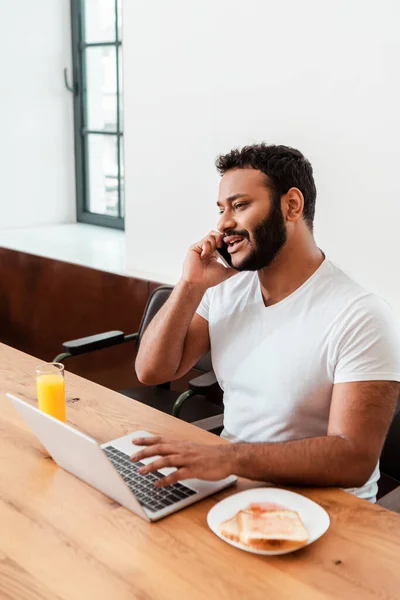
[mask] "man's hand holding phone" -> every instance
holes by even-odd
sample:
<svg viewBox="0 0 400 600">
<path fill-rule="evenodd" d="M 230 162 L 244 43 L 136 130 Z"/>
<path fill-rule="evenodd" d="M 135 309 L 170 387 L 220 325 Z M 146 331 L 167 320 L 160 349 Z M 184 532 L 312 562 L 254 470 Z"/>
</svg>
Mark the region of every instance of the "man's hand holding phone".
<svg viewBox="0 0 400 600">
<path fill-rule="evenodd" d="M 219 254 L 219 250 L 223 248 L 223 235 L 219 232 L 214 230 L 197 243 L 191 246 L 187 254 L 183 267 L 182 280 L 193 285 L 201 287 L 205 290 L 221 283 L 239 272 L 229 266 L 225 266 L 217 260 L 223 255 Z"/>
</svg>

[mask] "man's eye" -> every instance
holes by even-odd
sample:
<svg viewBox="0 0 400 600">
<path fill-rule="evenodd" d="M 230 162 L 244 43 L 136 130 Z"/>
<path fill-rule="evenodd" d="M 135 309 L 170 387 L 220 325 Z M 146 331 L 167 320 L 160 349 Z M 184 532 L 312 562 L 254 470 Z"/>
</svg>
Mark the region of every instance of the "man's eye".
<svg viewBox="0 0 400 600">
<path fill-rule="evenodd" d="M 234 205 L 234 209 L 236 210 L 242 208 L 246 206 L 246 203 L 238 203 Z"/>
</svg>

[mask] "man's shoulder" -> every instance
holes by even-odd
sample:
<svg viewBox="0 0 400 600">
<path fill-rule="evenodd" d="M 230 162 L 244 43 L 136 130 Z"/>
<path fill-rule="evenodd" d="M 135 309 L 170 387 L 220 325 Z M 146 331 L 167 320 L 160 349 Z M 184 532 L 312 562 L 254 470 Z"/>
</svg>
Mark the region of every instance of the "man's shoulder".
<svg viewBox="0 0 400 600">
<path fill-rule="evenodd" d="M 327 276 L 335 285 L 339 285 L 341 288 L 346 287 L 355 294 L 368 292 L 363 286 L 354 279 L 340 267 L 330 260 L 326 258 L 327 267 L 327 271 L 326 269 Z"/>
<path fill-rule="evenodd" d="M 343 307 L 347 307 L 363 299 L 374 295 L 339 267 L 331 261 L 327 259 L 324 273 L 324 277 L 320 282 L 320 286 L 321 291 L 324 295 L 328 296 L 331 302 L 335 302 Z"/>
<path fill-rule="evenodd" d="M 257 272 L 253 271 L 243 271 L 238 273 L 227 280 L 223 282 L 212 288 L 211 287 L 212 292 L 215 297 L 222 297 L 233 293 L 244 294 L 248 289 L 253 287 L 256 282 L 258 282 L 258 276 Z"/>
<path fill-rule="evenodd" d="M 234 312 L 241 309 L 244 305 L 248 306 L 248 304 L 254 302 L 257 294 L 257 286 L 259 283 L 257 272 L 244 271 L 238 273 L 227 280 L 213 287 L 208 290 L 208 298 L 211 306 L 217 311 L 221 311 L 225 314 Z"/>
<path fill-rule="evenodd" d="M 392 321 L 394 318 L 390 305 L 380 296 L 368 290 L 352 278 L 334 263 L 330 262 L 331 284 L 331 291 L 333 296 L 337 298 L 337 303 L 341 305 L 343 317 L 350 321 L 354 319 L 359 320 L 367 318 L 380 319 Z"/>
</svg>

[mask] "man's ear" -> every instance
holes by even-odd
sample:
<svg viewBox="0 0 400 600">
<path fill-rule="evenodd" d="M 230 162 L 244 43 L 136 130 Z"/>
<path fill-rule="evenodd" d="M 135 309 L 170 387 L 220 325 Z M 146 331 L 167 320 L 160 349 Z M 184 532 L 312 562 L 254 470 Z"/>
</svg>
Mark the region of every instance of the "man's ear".
<svg viewBox="0 0 400 600">
<path fill-rule="evenodd" d="M 288 192 L 282 196 L 281 201 L 282 213 L 285 221 L 294 222 L 298 220 L 302 216 L 304 208 L 304 198 L 302 193 L 297 187 L 293 187 L 288 190 Z"/>
</svg>

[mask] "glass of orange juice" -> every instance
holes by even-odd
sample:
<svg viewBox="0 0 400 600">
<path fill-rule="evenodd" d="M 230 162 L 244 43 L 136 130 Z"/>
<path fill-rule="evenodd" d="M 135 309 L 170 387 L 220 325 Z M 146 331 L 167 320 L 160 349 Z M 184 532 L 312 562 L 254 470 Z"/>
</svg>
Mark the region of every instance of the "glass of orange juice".
<svg viewBox="0 0 400 600">
<path fill-rule="evenodd" d="M 65 392 L 64 369 L 64 365 L 60 363 L 52 363 L 40 364 L 36 369 L 36 382 L 38 402 L 39 409 L 62 421 L 66 422 L 66 405 Z"/>
</svg>

